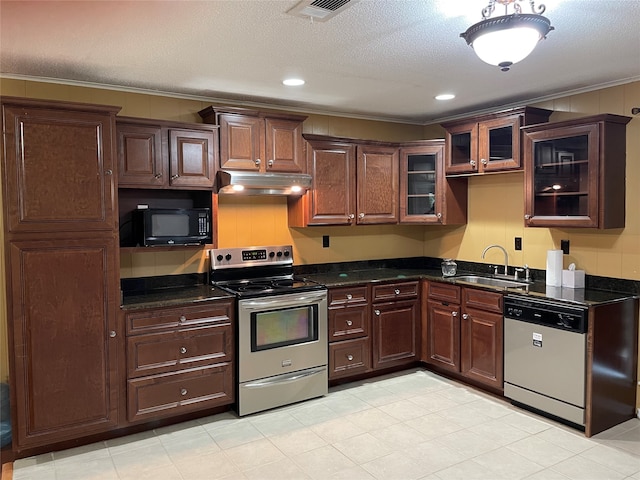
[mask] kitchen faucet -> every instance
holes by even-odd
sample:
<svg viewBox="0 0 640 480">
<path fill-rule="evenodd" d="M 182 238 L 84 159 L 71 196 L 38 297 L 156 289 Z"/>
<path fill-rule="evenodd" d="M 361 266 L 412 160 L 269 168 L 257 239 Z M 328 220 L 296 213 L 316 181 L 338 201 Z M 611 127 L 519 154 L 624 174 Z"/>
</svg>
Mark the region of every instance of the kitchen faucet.
<svg viewBox="0 0 640 480">
<path fill-rule="evenodd" d="M 508 254 L 504 247 L 501 246 L 496 244 L 493 244 L 488 246 L 483 250 L 482 255 L 482 259 L 484 259 L 487 251 L 492 248 L 498 248 L 502 250 L 504 254 L 504 261 L 505 259 L 504 268 L 504 276 L 508 275 Z"/>
</svg>

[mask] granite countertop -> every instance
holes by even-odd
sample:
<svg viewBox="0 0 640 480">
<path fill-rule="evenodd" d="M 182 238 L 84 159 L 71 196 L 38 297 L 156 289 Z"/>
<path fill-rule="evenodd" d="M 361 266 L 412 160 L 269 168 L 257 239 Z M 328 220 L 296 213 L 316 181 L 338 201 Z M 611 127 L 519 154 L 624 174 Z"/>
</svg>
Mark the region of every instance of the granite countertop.
<svg viewBox="0 0 640 480">
<path fill-rule="evenodd" d="M 470 286 L 505 293 L 557 300 L 585 305 L 592 305 L 615 302 L 635 297 L 634 293 L 616 292 L 586 288 L 567 288 L 547 286 L 544 282 L 534 282 L 522 287 L 499 287 L 484 285 L 462 281 L 456 278 L 459 276 L 477 273 L 458 271 L 455 277 L 443 277 L 441 270 L 431 269 L 406 269 L 376 268 L 342 272 L 336 271 L 305 275 L 306 278 L 330 287 L 337 287 L 376 282 L 401 281 L 407 281 L 425 279 L 433 281 L 439 281 L 464 286 Z"/>
<path fill-rule="evenodd" d="M 146 308 L 155 308 L 208 301 L 236 297 L 226 291 L 214 286 L 204 284 L 186 287 L 179 287 L 160 289 L 144 293 L 140 292 L 123 296 L 121 308 L 125 310 L 130 310 Z"/>
</svg>

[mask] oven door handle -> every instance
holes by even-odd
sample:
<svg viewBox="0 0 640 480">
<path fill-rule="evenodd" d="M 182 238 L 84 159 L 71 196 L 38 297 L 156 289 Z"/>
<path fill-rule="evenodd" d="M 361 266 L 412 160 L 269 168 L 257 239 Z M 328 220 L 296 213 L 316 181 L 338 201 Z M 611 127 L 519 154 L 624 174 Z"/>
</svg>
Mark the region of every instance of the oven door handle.
<svg viewBox="0 0 640 480">
<path fill-rule="evenodd" d="M 287 295 L 285 299 L 283 296 L 276 296 L 259 299 L 242 300 L 238 303 L 242 309 L 251 310 L 260 310 L 278 307 L 302 306 L 315 304 L 325 299 L 327 295 L 326 291 L 320 292 L 312 292 L 302 293 L 298 295 L 292 296 Z"/>
<path fill-rule="evenodd" d="M 247 384 L 241 385 L 245 388 L 255 388 L 268 387 L 273 385 L 293 382 L 303 378 L 308 377 L 326 372 L 326 365 L 321 367 L 318 367 L 308 370 L 300 372 L 293 372 L 289 374 L 277 375 L 279 376 L 268 379 L 262 379 L 258 381 L 246 383 Z"/>
</svg>

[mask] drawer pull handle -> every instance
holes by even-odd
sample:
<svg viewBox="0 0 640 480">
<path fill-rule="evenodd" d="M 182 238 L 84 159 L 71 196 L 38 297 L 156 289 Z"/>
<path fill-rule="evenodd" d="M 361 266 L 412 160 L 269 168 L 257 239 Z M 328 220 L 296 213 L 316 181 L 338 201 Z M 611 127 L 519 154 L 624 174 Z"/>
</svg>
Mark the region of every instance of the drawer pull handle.
<svg viewBox="0 0 640 480">
<path fill-rule="evenodd" d="M 183 315 L 181 315 L 179 319 L 181 321 L 179 322 L 184 322 L 186 321 L 186 317 Z"/>
<path fill-rule="evenodd" d="M 117 334 L 116 333 L 116 332 L 112 330 L 113 331 L 110 331 L 109 335 L 111 338 L 115 338 Z"/>
<path fill-rule="evenodd" d="M 185 347 L 181 347 L 180 349 L 180 353 L 183 354 L 187 353 L 187 348 Z"/>
<path fill-rule="evenodd" d="M 347 356 L 347 360 L 349 361 L 353 361 L 354 358 L 353 355 L 349 354 Z"/>
<path fill-rule="evenodd" d="M 394 292 L 396 295 L 400 294 L 400 290 L 399 289 L 395 289 Z"/>
<path fill-rule="evenodd" d="M 351 320 L 347 320 L 346 323 L 347 326 L 351 326 L 353 325 L 353 321 Z"/>
<path fill-rule="evenodd" d="M 181 396 L 185 396 L 187 393 L 187 389 L 183 388 L 180 391 Z"/>
<path fill-rule="evenodd" d="M 346 296 L 347 300 L 351 300 L 353 298 L 352 294 L 347 294 Z"/>
</svg>

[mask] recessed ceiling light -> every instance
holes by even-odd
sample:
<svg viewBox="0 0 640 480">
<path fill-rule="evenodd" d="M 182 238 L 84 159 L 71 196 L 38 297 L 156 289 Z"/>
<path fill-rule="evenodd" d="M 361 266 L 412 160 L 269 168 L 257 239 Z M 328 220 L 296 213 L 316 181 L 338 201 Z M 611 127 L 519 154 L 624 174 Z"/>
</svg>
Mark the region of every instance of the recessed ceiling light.
<svg viewBox="0 0 640 480">
<path fill-rule="evenodd" d="M 450 100 L 456 97 L 455 96 L 454 94 L 440 94 L 434 97 L 437 100 Z"/>
<path fill-rule="evenodd" d="M 289 79 L 285 79 L 282 83 L 287 86 L 300 86 L 305 84 L 305 82 L 303 79 L 295 78 L 290 78 Z"/>
</svg>

